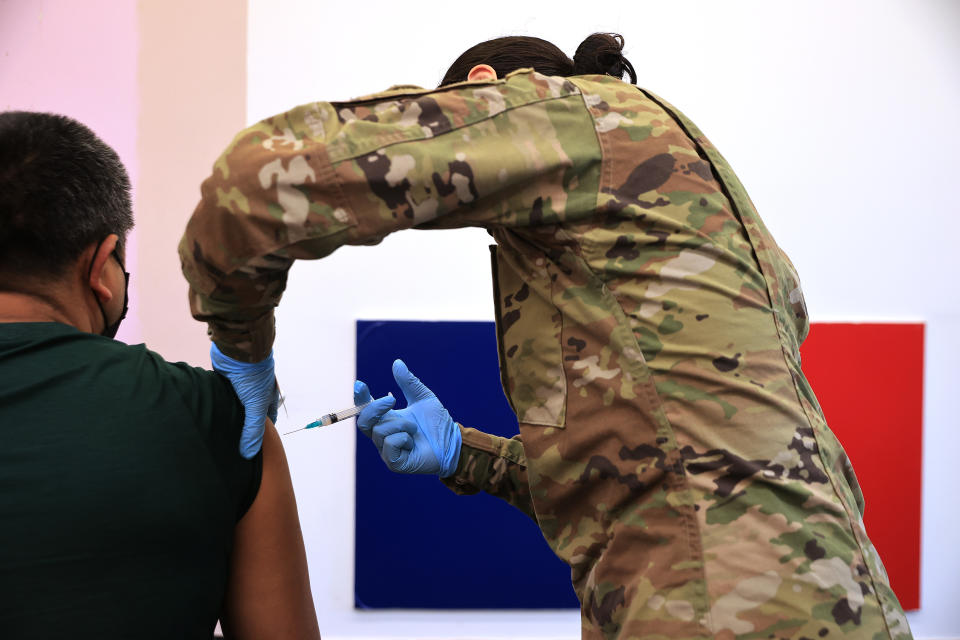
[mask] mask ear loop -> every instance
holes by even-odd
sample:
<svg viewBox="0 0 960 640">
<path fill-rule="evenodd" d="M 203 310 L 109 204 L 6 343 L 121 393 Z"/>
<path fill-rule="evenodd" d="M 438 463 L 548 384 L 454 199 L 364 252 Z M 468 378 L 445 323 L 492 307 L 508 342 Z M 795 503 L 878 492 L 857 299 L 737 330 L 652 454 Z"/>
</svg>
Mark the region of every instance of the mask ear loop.
<svg viewBox="0 0 960 640">
<path fill-rule="evenodd" d="M 88 281 L 91 275 L 94 262 L 93 258 L 96 256 L 99 250 L 106 238 L 104 238 L 98 243 L 93 253 L 93 257 L 92 256 L 91 262 L 88 268 L 87 280 L 88 278 Z"/>
<path fill-rule="evenodd" d="M 126 271 L 124 264 L 115 248 L 111 254 L 120 266 L 125 278 L 123 307 L 120 315 L 116 322 L 111 325 L 109 322 L 102 304 L 94 292 L 95 300 L 100 310 L 104 326 L 99 335 L 111 338 L 115 337 L 121 323 L 125 318 L 129 309 L 129 289 L 130 273 Z M 106 238 L 103 238 L 97 245 L 93 253 L 95 257 Z M 88 281 L 92 273 L 93 260 L 91 260 L 87 277 Z"/>
<path fill-rule="evenodd" d="M 114 250 L 111 255 L 115 258 L 123 273 L 125 278 L 124 293 L 124 300 L 121 314 L 115 324 L 118 325 L 126 318 L 129 310 L 129 293 L 130 273 L 125 268 L 125 266 L 118 253 Z"/>
<path fill-rule="evenodd" d="M 103 324 L 104 325 L 101 333 L 107 330 L 109 326 L 108 320 L 106 316 L 105 311 L 95 291 L 94 293 L 94 297 L 102 316 Z M 99 241 L 95 249 L 88 269 L 87 280 L 89 281 L 94 263 L 94 259 L 106 238 Z"/>
</svg>

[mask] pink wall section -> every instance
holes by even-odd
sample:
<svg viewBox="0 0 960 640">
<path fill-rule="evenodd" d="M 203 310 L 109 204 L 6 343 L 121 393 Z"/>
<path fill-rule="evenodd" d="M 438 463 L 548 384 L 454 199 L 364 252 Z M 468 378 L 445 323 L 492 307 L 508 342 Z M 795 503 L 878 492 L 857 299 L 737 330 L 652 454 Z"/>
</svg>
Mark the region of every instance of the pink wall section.
<svg viewBox="0 0 960 640">
<path fill-rule="evenodd" d="M 189 312 L 187 283 L 181 274 L 177 248 L 188 219 L 199 201 L 201 182 L 210 175 L 214 161 L 245 123 L 246 89 L 246 3 L 238 0 L 158 0 L 138 3 L 140 100 L 137 147 L 141 173 L 135 207 L 141 239 L 139 281 L 145 293 L 140 300 L 141 326 L 146 344 L 169 360 L 183 360 L 196 365 L 209 366 L 207 326 L 192 319 Z"/>
<path fill-rule="evenodd" d="M 137 80 L 137 61 L 139 42 L 137 27 L 137 4 L 124 0 L 0 0 L 0 109 L 56 112 L 69 116 L 87 125 L 118 152 L 129 173 L 135 192 L 138 184 L 137 119 L 139 104 Z M 117 337 L 127 342 L 139 342 L 143 340 L 137 305 L 137 281 L 135 271 L 131 284 L 131 309 Z M 127 251 L 127 262 L 133 265 L 137 263 L 137 235 L 134 229 Z"/>
<path fill-rule="evenodd" d="M 246 70 L 246 2 L 235 0 L 167 0 L 152 2 L 123 0 L 0 0 L 0 110 L 50 111 L 67 115 L 86 124 L 118 152 L 133 181 L 135 226 L 127 250 L 127 266 L 131 273 L 130 312 L 117 337 L 129 343 L 143 342 L 169 360 L 184 360 L 199 366 L 208 365 L 206 326 L 190 318 L 186 283 L 180 272 L 176 246 L 189 216 L 198 201 L 200 182 L 209 175 L 213 162 L 245 122 Z"/>
</svg>

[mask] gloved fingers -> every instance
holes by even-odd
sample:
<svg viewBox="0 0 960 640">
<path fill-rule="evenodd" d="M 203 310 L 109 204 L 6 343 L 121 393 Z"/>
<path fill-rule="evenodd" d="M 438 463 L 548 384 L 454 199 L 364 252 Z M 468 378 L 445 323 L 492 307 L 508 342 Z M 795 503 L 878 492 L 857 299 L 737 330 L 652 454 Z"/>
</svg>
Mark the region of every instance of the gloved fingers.
<svg viewBox="0 0 960 640">
<path fill-rule="evenodd" d="M 404 394 L 408 404 L 431 397 L 435 397 L 433 393 L 410 371 L 402 360 L 398 359 L 393 362 L 392 371 L 395 379 Z"/>
<path fill-rule="evenodd" d="M 397 433 L 406 433 L 412 436 L 417 432 L 418 428 L 416 423 L 397 411 L 389 411 L 373 428 L 370 437 L 378 450 L 382 449 L 383 444 L 386 438 Z"/>
<path fill-rule="evenodd" d="M 275 378 L 274 380 L 274 385 L 273 396 L 267 410 L 267 415 L 273 423 L 276 423 L 278 415 L 278 411 L 280 402 L 280 390 Z"/>
<path fill-rule="evenodd" d="M 354 384 L 354 404 L 357 406 L 365 404 L 373 400 L 368 387 L 364 382 L 357 380 Z"/>
<path fill-rule="evenodd" d="M 210 350 L 211 363 L 214 369 L 229 379 L 245 411 L 244 425 L 239 446 L 241 455 L 248 459 L 254 457 L 261 448 L 264 430 L 264 421 L 269 416 L 272 420 L 276 420 L 279 401 L 279 393 L 274 372 L 274 361 L 272 352 L 264 360 L 254 363 L 238 361 L 228 356 L 221 351 L 216 343 L 212 343 Z"/>
<path fill-rule="evenodd" d="M 404 430 L 396 433 L 392 433 L 383 440 L 383 445 L 380 451 L 381 457 L 391 470 L 400 471 L 404 466 L 414 446 L 414 438 Z"/>
<path fill-rule="evenodd" d="M 394 405 L 397 400 L 389 393 L 388 395 L 374 400 L 360 411 L 357 417 L 357 426 L 363 433 L 369 437 L 371 436 L 371 430 Z"/>
<path fill-rule="evenodd" d="M 246 459 L 251 459 L 260 451 L 264 433 L 266 416 L 263 414 L 255 415 L 248 413 L 245 418 L 245 422 L 242 430 L 239 447 L 240 454 Z"/>
</svg>

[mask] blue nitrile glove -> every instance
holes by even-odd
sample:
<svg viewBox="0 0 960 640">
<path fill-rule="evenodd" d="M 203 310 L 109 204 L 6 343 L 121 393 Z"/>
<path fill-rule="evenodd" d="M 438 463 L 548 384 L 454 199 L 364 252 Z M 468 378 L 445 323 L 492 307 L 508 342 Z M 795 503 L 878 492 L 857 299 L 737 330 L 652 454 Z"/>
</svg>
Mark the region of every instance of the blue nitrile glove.
<svg viewBox="0 0 960 640">
<path fill-rule="evenodd" d="M 233 385 L 235 391 L 245 410 L 245 418 L 239 446 L 240 453 L 245 459 L 253 458 L 261 449 L 266 417 L 276 422 L 279 400 L 279 391 L 275 378 L 273 352 L 263 361 L 255 363 L 240 362 L 227 356 L 220 351 L 216 344 L 212 343 L 210 354 L 213 369 L 227 377 Z"/>
<path fill-rule="evenodd" d="M 391 395 L 376 399 L 361 411 L 357 419 L 358 426 L 363 433 L 370 437 L 389 469 L 402 473 L 431 474 L 447 477 L 454 473 L 458 465 L 462 439 L 459 427 L 453 420 L 432 391 L 411 373 L 400 359 L 393 362 L 393 374 L 407 401 L 405 409 L 394 410 L 395 398 Z M 371 397 L 366 384 L 357 380 L 354 391 L 354 400 L 357 405 L 370 401 Z"/>
</svg>

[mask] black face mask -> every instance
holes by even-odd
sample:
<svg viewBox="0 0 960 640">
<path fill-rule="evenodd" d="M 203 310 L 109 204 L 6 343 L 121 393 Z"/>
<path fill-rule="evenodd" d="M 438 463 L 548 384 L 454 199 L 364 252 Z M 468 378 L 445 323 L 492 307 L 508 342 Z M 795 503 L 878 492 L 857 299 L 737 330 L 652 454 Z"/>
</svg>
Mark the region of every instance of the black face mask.
<svg viewBox="0 0 960 640">
<path fill-rule="evenodd" d="M 122 311 L 117 320 L 112 324 L 109 323 L 104 309 L 98 297 L 94 294 L 96 300 L 104 321 L 104 327 L 100 334 L 111 339 L 115 337 L 119 329 L 121 323 L 126 316 L 128 311 L 128 292 L 130 275 L 125 269 L 122 261 L 115 250 L 111 254 L 117 262 L 123 271 L 125 279 L 124 296 Z M 98 244 L 97 250 L 93 254 L 96 255 L 100 245 Z M 92 270 L 92 263 L 90 269 Z"/>
</svg>

